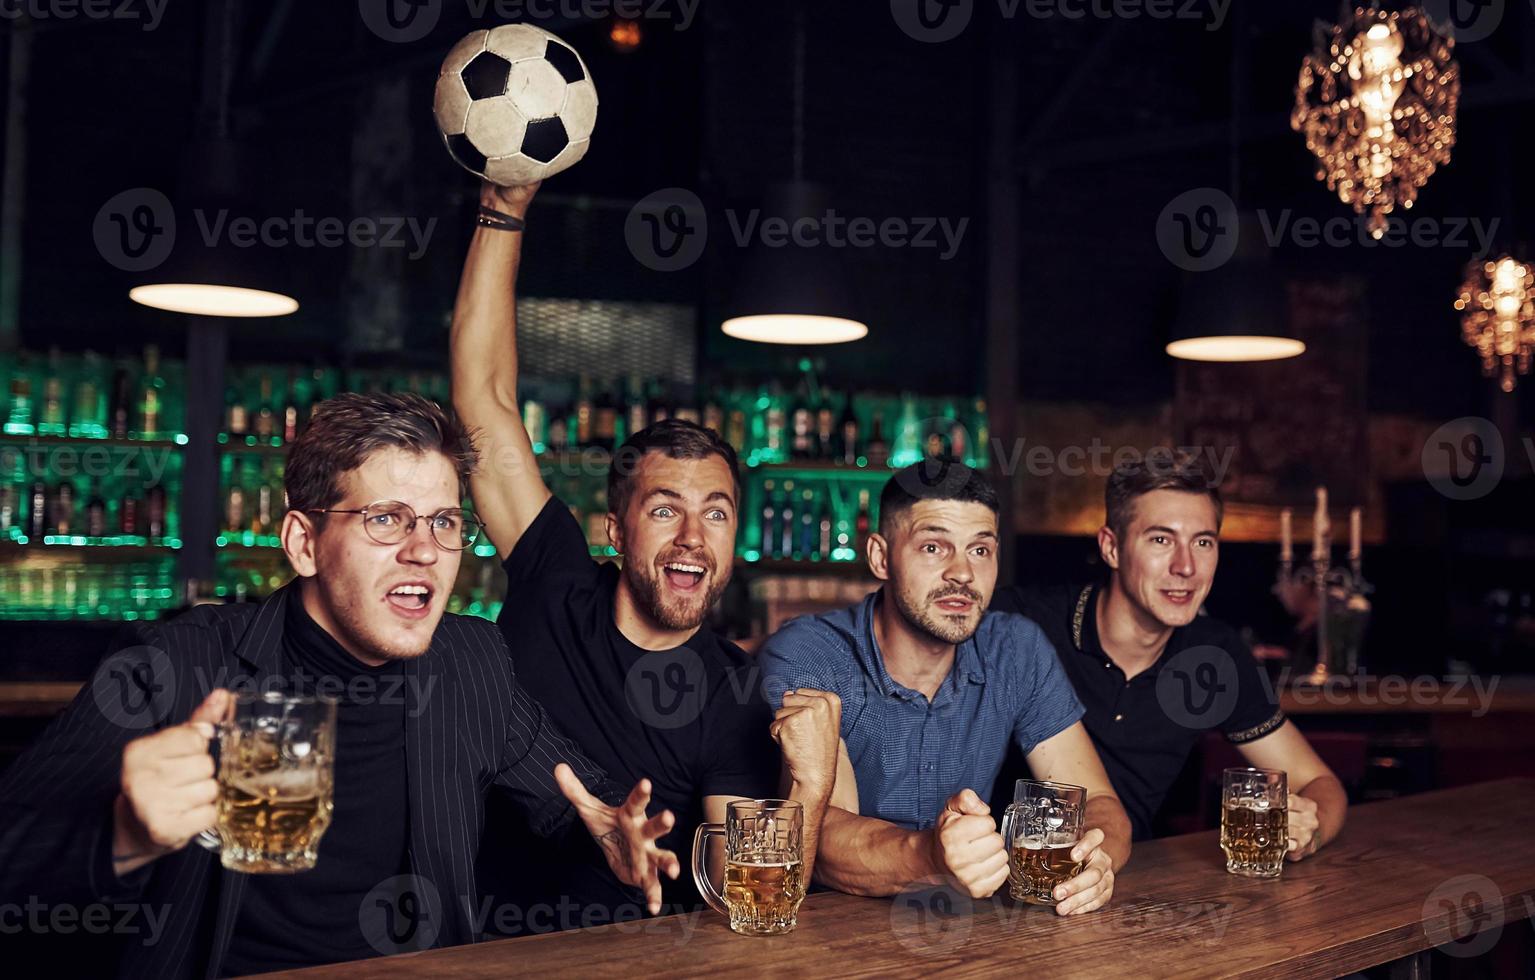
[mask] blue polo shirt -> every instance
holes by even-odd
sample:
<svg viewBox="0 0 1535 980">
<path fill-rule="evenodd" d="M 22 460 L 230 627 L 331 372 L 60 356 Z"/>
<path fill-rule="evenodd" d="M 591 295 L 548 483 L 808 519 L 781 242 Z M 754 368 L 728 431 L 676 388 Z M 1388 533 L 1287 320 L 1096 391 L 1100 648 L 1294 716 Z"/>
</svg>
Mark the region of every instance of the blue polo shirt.
<svg viewBox="0 0 1535 980">
<path fill-rule="evenodd" d="M 857 780 L 861 816 L 875 817 L 909 829 L 930 829 L 948 799 L 966 787 L 988 800 L 1011 739 L 1026 753 L 1072 725 L 1085 713 L 1048 640 L 1035 623 L 1017 614 L 986 612 L 975 635 L 957 646 L 952 670 L 931 702 L 921 693 L 896 683 L 887 672 L 873 632 L 874 612 L 884 592 L 880 589 L 850 608 L 792 620 L 768 639 L 759 653 L 764 695 L 776 709 L 787 689 L 808 688 L 837 693 L 843 702 L 841 730 Z"/>
</svg>

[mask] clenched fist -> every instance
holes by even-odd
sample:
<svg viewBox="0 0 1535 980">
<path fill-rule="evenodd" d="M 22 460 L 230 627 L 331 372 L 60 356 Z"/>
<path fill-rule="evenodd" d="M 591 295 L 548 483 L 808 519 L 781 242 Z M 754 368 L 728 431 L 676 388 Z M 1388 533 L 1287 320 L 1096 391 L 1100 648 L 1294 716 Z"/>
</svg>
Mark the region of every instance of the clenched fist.
<svg viewBox="0 0 1535 980">
<path fill-rule="evenodd" d="M 966 788 L 949 800 L 933 828 L 932 857 L 935 865 L 942 871 L 954 877 L 972 898 L 981 899 L 992 895 L 1008 878 L 1008 855 L 989 808 L 972 789 Z"/>
<path fill-rule="evenodd" d="M 209 744 L 218 722 L 224 719 L 232 699 L 230 692 L 220 689 L 212 691 L 185 723 L 128 742 L 123 751 L 120 793 L 115 805 L 113 851 L 114 869 L 121 876 L 163 855 L 179 850 L 215 822 L 219 788 Z"/>
<path fill-rule="evenodd" d="M 837 694 L 806 689 L 787 691 L 770 727 L 770 733 L 779 745 L 792 780 L 807 791 L 829 797 L 834 787 L 839 757 L 841 702 Z"/>
</svg>

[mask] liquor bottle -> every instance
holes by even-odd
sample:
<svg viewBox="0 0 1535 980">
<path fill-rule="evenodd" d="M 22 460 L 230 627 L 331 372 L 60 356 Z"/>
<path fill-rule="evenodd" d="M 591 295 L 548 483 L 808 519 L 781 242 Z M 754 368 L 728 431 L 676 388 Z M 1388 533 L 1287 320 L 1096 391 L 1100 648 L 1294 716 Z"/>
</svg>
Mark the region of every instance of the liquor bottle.
<svg viewBox="0 0 1535 980">
<path fill-rule="evenodd" d="M 569 424 L 565 416 L 561 415 L 551 420 L 549 424 L 549 445 L 550 449 L 557 452 L 566 450 L 569 446 Z"/>
<path fill-rule="evenodd" d="M 297 437 L 299 430 L 301 415 L 300 405 L 302 380 L 298 378 L 295 370 L 290 369 L 288 377 L 287 392 L 282 415 L 282 439 L 285 444 L 293 442 Z"/>
<path fill-rule="evenodd" d="M 167 492 L 163 483 L 157 483 L 146 491 L 144 507 L 144 535 L 152 541 L 157 541 L 166 537 L 167 501 Z"/>
<path fill-rule="evenodd" d="M 847 396 L 838 426 L 840 453 L 840 462 L 847 466 L 855 466 L 858 460 L 859 424 L 855 409 L 854 394 L 850 391 Z"/>
<path fill-rule="evenodd" d="M 59 351 L 55 348 L 50 351 L 41 409 L 36 431 L 39 435 L 62 436 L 66 434 L 64 402 L 64 384 L 61 372 Z"/>
<path fill-rule="evenodd" d="M 808 488 L 802 491 L 799 515 L 799 532 L 794 557 L 798 560 L 808 559 L 814 556 L 818 557 L 816 550 L 818 524 L 813 491 Z"/>
<path fill-rule="evenodd" d="M 896 468 L 921 460 L 923 448 L 920 416 L 915 397 L 908 393 L 902 396 L 901 405 L 901 413 L 897 426 L 891 462 Z"/>
<path fill-rule="evenodd" d="M 795 459 L 808 459 L 813 457 L 813 416 L 807 384 L 802 380 L 797 392 L 791 415 L 791 457 Z"/>
<path fill-rule="evenodd" d="M 128 439 L 130 432 L 130 420 L 132 416 L 132 388 L 130 375 L 126 368 L 120 365 L 114 369 L 108 413 L 108 428 L 110 436 L 115 439 Z"/>
<path fill-rule="evenodd" d="M 10 394 L 6 419 L 3 430 L 6 435 L 31 435 L 36 432 L 33 411 L 32 379 L 24 360 L 17 360 L 10 381 Z"/>
<path fill-rule="evenodd" d="M 0 488 L 0 541 L 10 540 L 12 529 L 19 525 L 19 519 L 16 488 L 8 480 Z"/>
<path fill-rule="evenodd" d="M 83 358 L 74 392 L 74 406 L 68 429 L 69 436 L 76 438 L 103 438 L 106 434 L 102 413 L 100 378 L 102 370 L 100 358 L 93 352 L 87 351 Z"/>
<path fill-rule="evenodd" d="M 246 492 L 241 483 L 240 474 L 231 471 L 225 499 L 225 531 L 232 534 L 240 534 L 245 530 L 246 514 Z"/>
<path fill-rule="evenodd" d="M 649 424 L 653 425 L 673 417 L 673 410 L 662 382 L 654 379 L 649 386 L 649 396 L 647 400 L 647 412 Z"/>
<path fill-rule="evenodd" d="M 594 409 L 590 391 L 590 380 L 584 375 L 579 379 L 578 397 L 575 408 L 575 424 L 571 439 L 576 448 L 584 448 L 591 445 L 593 437 L 593 419 Z"/>
<path fill-rule="evenodd" d="M 249 425 L 248 412 L 240 393 L 237 383 L 232 380 L 226 390 L 226 409 L 225 430 L 231 438 L 242 438 L 248 433 Z"/>
<path fill-rule="evenodd" d="M 965 425 L 957 418 L 957 414 L 953 404 L 949 403 L 945 405 L 944 413 L 948 430 L 949 454 L 963 462 L 968 466 L 974 466 L 974 456 L 972 448 L 969 443 L 969 434 Z"/>
<path fill-rule="evenodd" d="M 786 430 L 786 417 L 781 390 L 775 381 L 770 389 L 765 389 L 762 400 L 766 402 L 765 427 L 762 457 L 769 462 L 781 462 L 787 458 Z"/>
<path fill-rule="evenodd" d="M 974 403 L 974 421 L 973 430 L 975 434 L 973 450 L 973 465 L 977 467 L 986 467 L 989 461 L 990 442 L 987 406 L 985 399 L 977 398 Z"/>
<path fill-rule="evenodd" d="M 631 437 L 648 425 L 647 410 L 642 381 L 638 374 L 631 374 L 628 380 L 626 398 L 627 402 L 625 411 L 626 423 L 626 438 Z"/>
<path fill-rule="evenodd" d="M 277 415 L 273 400 L 273 385 L 269 374 L 263 374 L 260 383 L 260 400 L 255 421 L 255 433 L 261 442 L 269 442 L 276 433 L 277 423 Z"/>
<path fill-rule="evenodd" d="M 78 529 L 75 519 L 75 489 L 71 481 L 63 480 L 57 486 L 52 495 L 52 512 L 50 518 L 50 532 L 62 536 L 68 536 L 76 533 Z"/>
<path fill-rule="evenodd" d="M 877 467 L 884 467 L 889 461 L 889 446 L 885 439 L 883 431 L 883 413 L 877 409 L 873 414 L 872 427 L 866 449 L 866 457 L 870 466 Z"/>
<path fill-rule="evenodd" d="M 818 526 L 818 541 L 816 551 L 816 556 L 818 560 L 826 561 L 831 560 L 833 548 L 833 531 L 834 519 L 831 501 L 829 497 L 824 500 Z"/>
<path fill-rule="evenodd" d="M 142 529 L 140 518 L 140 501 L 129 492 L 125 492 L 119 507 L 119 532 L 124 535 L 139 535 Z"/>
<path fill-rule="evenodd" d="M 546 450 L 549 437 L 547 429 L 547 417 L 545 408 L 542 402 L 530 398 L 524 401 L 523 410 L 523 423 L 534 452 L 541 453 Z"/>
<path fill-rule="evenodd" d="M 273 488 L 269 468 L 263 464 L 258 472 L 253 469 L 249 471 L 249 482 L 253 488 L 253 498 L 250 502 L 251 518 L 250 529 L 253 534 L 259 536 L 276 534 Z"/>
<path fill-rule="evenodd" d="M 618 425 L 619 406 L 605 386 L 593 404 L 592 444 L 610 452 L 615 449 Z"/>
<path fill-rule="evenodd" d="M 818 460 L 832 460 L 836 454 L 835 441 L 836 423 L 829 397 L 824 395 L 816 411 L 815 422 L 816 442 L 813 453 Z"/>
<path fill-rule="evenodd" d="M 732 408 L 729 413 L 727 419 L 725 437 L 727 442 L 740 454 L 745 451 L 746 437 L 746 418 L 744 410 L 737 408 Z"/>
<path fill-rule="evenodd" d="M 764 504 L 761 516 L 761 558 L 768 558 L 775 554 L 777 540 L 776 533 L 776 519 L 775 483 L 771 480 L 766 480 L 763 485 L 763 494 Z"/>
<path fill-rule="evenodd" d="M 776 555 L 781 558 L 790 558 L 793 554 L 796 529 L 795 490 L 793 481 L 785 481 L 783 502 L 780 508 L 779 541 L 775 548 Z"/>
<path fill-rule="evenodd" d="M 870 517 L 869 506 L 870 494 L 868 489 L 860 489 L 859 494 L 858 510 L 855 525 L 856 554 L 864 555 L 870 528 Z"/>
<path fill-rule="evenodd" d="M 46 484 L 40 479 L 32 483 L 29 493 L 27 528 L 27 535 L 35 542 L 40 540 L 46 533 L 48 522 L 49 498 Z"/>
<path fill-rule="evenodd" d="M 711 396 L 705 404 L 701 423 L 704 427 L 712 430 L 722 438 L 725 434 L 724 410 L 721 405 Z"/>
<path fill-rule="evenodd" d="M 106 505 L 101 495 L 99 481 L 93 479 L 87 503 L 85 514 L 85 532 L 88 537 L 99 538 L 106 534 Z"/>
</svg>

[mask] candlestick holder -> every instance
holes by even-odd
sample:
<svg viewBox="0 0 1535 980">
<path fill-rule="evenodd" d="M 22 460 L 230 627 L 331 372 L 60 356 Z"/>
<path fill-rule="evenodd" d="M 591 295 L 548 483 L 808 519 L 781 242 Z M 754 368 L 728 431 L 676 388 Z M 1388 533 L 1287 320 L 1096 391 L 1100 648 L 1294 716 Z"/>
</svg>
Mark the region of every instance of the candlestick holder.
<svg viewBox="0 0 1535 980">
<path fill-rule="evenodd" d="M 1308 618 L 1308 604 L 1315 604 L 1316 657 L 1310 671 L 1301 678 L 1302 683 L 1320 685 L 1334 679 L 1348 679 L 1359 673 L 1363 638 L 1371 612 L 1370 596 L 1375 589 L 1363 576 L 1359 559 L 1351 558 L 1347 566 L 1333 565 L 1329 548 L 1324 546 L 1307 562 L 1299 564 L 1291 559 L 1280 559 L 1273 592 L 1289 613 L 1304 623 Z"/>
</svg>

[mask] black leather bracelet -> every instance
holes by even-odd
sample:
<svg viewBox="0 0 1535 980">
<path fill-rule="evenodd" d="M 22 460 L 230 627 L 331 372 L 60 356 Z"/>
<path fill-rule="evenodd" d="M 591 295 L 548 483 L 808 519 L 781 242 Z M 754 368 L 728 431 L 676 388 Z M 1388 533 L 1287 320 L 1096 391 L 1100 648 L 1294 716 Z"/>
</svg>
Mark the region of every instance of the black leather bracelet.
<svg viewBox="0 0 1535 980">
<path fill-rule="evenodd" d="M 526 226 L 524 219 L 492 209 L 487 206 L 480 205 L 477 221 L 478 225 L 498 230 L 517 232 L 523 231 Z"/>
</svg>

